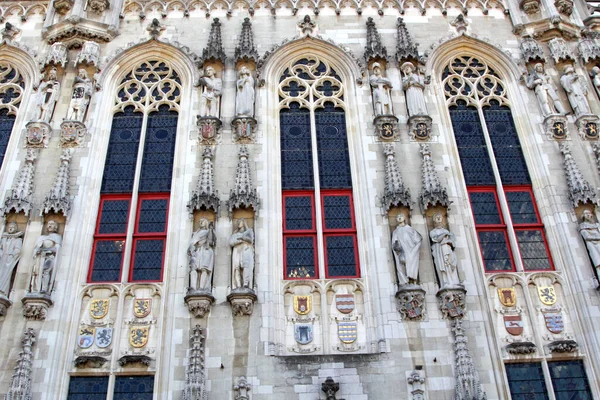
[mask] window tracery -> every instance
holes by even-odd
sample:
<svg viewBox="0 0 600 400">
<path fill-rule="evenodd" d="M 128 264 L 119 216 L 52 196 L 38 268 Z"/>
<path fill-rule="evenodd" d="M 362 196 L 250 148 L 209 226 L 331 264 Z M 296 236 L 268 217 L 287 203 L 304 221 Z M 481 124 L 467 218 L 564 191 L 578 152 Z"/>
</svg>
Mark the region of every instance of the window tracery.
<svg viewBox="0 0 600 400">
<path fill-rule="evenodd" d="M 24 81 L 22 76 L 18 70 L 8 63 L 0 62 L 0 166 L 1 166 L 15 121 L 16 115 L 20 105 L 23 95 L 24 86 Z"/>
</svg>

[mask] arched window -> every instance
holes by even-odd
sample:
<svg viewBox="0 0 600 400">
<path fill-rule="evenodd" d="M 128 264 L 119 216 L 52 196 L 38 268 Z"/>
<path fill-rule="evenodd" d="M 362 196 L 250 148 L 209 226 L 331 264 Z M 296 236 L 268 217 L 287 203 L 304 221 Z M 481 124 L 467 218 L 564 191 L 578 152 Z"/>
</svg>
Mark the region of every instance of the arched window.
<svg viewBox="0 0 600 400">
<path fill-rule="evenodd" d="M 0 167 L 3 161 L 6 150 L 14 124 L 17 112 L 19 108 L 22 99 L 24 86 L 24 81 L 19 71 L 9 64 L 4 62 L 0 62 Z"/>
<path fill-rule="evenodd" d="M 553 268 L 542 223 L 535 202 L 530 178 L 520 144 L 504 86 L 499 75 L 484 62 L 476 57 L 462 56 L 453 59 L 443 72 L 443 84 L 465 180 L 474 216 L 476 228 L 486 272 L 525 270 L 549 270 Z"/>
<path fill-rule="evenodd" d="M 181 89 L 179 76 L 166 62 L 153 60 L 143 62 L 132 69 L 125 77 L 117 89 L 113 119 L 101 188 L 100 208 L 94 239 L 93 252 L 88 280 L 92 282 L 116 282 L 121 280 L 124 270 L 129 281 L 161 281 L 167 230 L 167 220 Z"/>
<path fill-rule="evenodd" d="M 291 63 L 281 76 L 278 90 L 280 103 L 281 177 L 283 196 L 284 275 L 286 279 L 338 278 L 359 276 L 356 230 L 353 206 L 351 173 L 349 160 L 343 85 L 340 77 L 326 62 L 314 56 L 307 56 Z"/>
</svg>

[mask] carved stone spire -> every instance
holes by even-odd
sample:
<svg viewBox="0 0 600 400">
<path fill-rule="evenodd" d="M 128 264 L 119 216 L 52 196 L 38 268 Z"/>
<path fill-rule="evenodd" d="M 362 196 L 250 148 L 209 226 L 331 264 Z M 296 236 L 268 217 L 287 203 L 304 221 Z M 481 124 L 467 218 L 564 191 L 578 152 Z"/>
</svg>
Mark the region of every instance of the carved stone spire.
<svg viewBox="0 0 600 400">
<path fill-rule="evenodd" d="M 35 170 L 35 162 L 39 153 L 39 149 L 28 148 L 25 161 L 20 170 L 19 175 L 5 200 L 3 211 L 4 215 L 13 212 L 18 213 L 23 212 L 27 217 L 32 209 L 33 183 Z"/>
<path fill-rule="evenodd" d="M 388 56 L 386 47 L 382 46 L 381 37 L 376 28 L 373 18 L 369 17 L 366 24 L 367 26 L 367 43 L 365 48 L 364 57 L 368 64 L 372 59 L 382 59 L 387 60 Z"/>
<path fill-rule="evenodd" d="M 455 364 L 455 389 L 454 400 L 486 400 L 487 397 L 481 386 L 478 375 L 473 364 L 467 344 L 467 338 L 465 337 L 461 319 L 455 319 L 452 328 L 455 338 L 454 344 Z"/>
<path fill-rule="evenodd" d="M 254 44 L 254 41 L 252 29 L 252 25 L 249 18 L 245 17 L 242 26 L 242 30 L 238 46 L 235 49 L 235 54 L 234 56 L 236 61 L 245 60 L 251 60 L 257 63 L 259 59 L 259 56 Z"/>
<path fill-rule="evenodd" d="M 430 207 L 440 205 L 447 208 L 450 204 L 446 188 L 441 185 L 438 175 L 431 157 L 431 151 L 428 144 L 420 144 L 420 152 L 422 156 L 422 187 L 419 197 L 423 210 L 426 210 Z"/>
<path fill-rule="evenodd" d="M 190 213 L 192 213 L 197 210 L 205 209 L 208 210 L 212 209 L 214 212 L 218 213 L 220 208 L 220 202 L 217 191 L 214 188 L 213 156 L 213 152 L 212 148 L 208 146 L 204 148 L 202 157 L 203 161 L 199 178 L 198 177 L 197 188 L 193 193 L 188 206 Z"/>
<path fill-rule="evenodd" d="M 207 393 L 205 389 L 205 375 L 204 371 L 205 363 L 205 338 L 202 327 L 200 325 L 196 325 L 190 338 L 190 348 L 188 352 L 188 363 L 186 368 L 185 387 L 183 395 L 183 400 L 203 400 L 207 399 Z"/>
<path fill-rule="evenodd" d="M 31 389 L 32 373 L 33 353 L 32 348 L 36 341 L 36 337 L 33 328 L 28 328 L 24 333 L 22 341 L 22 349 L 20 353 L 12 376 L 10 388 L 5 397 L 5 400 L 31 400 L 32 396 Z"/>
<path fill-rule="evenodd" d="M 235 184 L 235 188 L 231 190 L 229 199 L 227 202 L 230 214 L 235 208 L 253 208 L 255 212 L 258 210 L 259 200 L 257 192 L 252 184 L 248 156 L 249 158 L 249 152 L 246 145 L 241 145 L 238 155 L 239 159 L 237 167 Z"/>
<path fill-rule="evenodd" d="M 60 159 L 61 159 L 61 164 L 59 168 L 52 187 L 47 194 L 43 203 L 42 215 L 51 212 L 57 213 L 61 212 L 66 217 L 68 216 L 71 206 L 71 199 L 69 195 L 70 164 L 72 159 L 72 149 L 63 149 Z"/>
<path fill-rule="evenodd" d="M 574 208 L 587 203 L 598 204 L 598 197 L 595 190 L 584 178 L 579 167 L 572 156 L 570 146 L 564 141 L 559 144 L 560 150 L 564 156 L 564 168 L 569 192 L 568 197 L 573 207 Z"/>
<path fill-rule="evenodd" d="M 203 51 L 202 56 L 203 62 L 211 60 L 219 61 L 224 64 L 226 59 L 226 55 L 222 46 L 221 25 L 218 18 L 214 18 L 213 22 L 211 26 L 211 30 L 207 46 Z"/>
<path fill-rule="evenodd" d="M 418 48 L 417 50 L 418 44 L 412 42 L 412 38 L 403 20 L 400 16 L 397 21 L 397 38 L 396 55 L 396 59 L 399 64 L 409 61 L 419 61 Z"/>
<path fill-rule="evenodd" d="M 411 198 L 409 190 L 404 186 L 399 167 L 395 159 L 395 154 L 393 144 L 384 144 L 384 153 L 386 157 L 385 172 L 385 185 L 384 192 L 382 196 L 382 205 L 385 209 L 387 213 L 391 207 L 397 207 L 402 206 L 411 208 Z"/>
</svg>

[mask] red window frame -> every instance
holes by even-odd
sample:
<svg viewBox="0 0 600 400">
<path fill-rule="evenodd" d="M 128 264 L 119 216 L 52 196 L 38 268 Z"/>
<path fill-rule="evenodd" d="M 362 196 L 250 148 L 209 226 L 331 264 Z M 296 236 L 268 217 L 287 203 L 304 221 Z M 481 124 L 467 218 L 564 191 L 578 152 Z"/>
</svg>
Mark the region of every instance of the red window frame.
<svg viewBox="0 0 600 400">
<path fill-rule="evenodd" d="M 319 279 L 318 251 L 316 222 L 315 197 L 314 191 L 298 190 L 287 190 L 282 192 L 282 200 L 283 218 L 282 222 L 283 232 L 283 249 L 284 279 L 286 280 L 296 280 Z M 315 276 L 309 277 L 287 277 L 287 239 L 291 237 L 313 237 L 314 261 Z M 309 197 L 311 202 L 312 229 L 308 230 L 290 230 L 286 229 L 286 207 L 285 205 L 286 199 L 291 197 Z"/>
</svg>

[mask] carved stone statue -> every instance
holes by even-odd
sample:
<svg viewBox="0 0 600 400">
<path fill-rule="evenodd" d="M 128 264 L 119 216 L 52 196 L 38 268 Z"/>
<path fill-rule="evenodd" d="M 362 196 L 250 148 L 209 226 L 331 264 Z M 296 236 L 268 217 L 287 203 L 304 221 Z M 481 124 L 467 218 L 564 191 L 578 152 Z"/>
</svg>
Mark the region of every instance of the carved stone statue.
<svg viewBox="0 0 600 400">
<path fill-rule="evenodd" d="M 534 71 L 529 75 L 526 82 L 526 86 L 530 89 L 534 90 L 544 116 L 552 114 L 566 114 L 566 111 L 561 103 L 555 87 L 550 76 L 545 73 L 544 70 L 543 64 L 537 63 L 534 67 Z"/>
<path fill-rule="evenodd" d="M 369 81 L 372 88 L 375 116 L 386 115 L 392 115 L 392 111 L 390 97 L 390 91 L 392 88 L 392 84 L 390 80 L 383 77 L 381 67 L 379 63 L 373 63 L 373 73 L 370 78 Z"/>
<path fill-rule="evenodd" d="M 92 82 L 88 77 L 86 70 L 82 68 L 80 69 L 77 77 L 75 78 L 73 88 L 72 95 L 67 114 L 66 120 L 83 122 L 90 100 L 92 93 Z"/>
<path fill-rule="evenodd" d="M 414 65 L 410 62 L 406 62 L 402 65 L 401 69 L 404 74 L 403 81 L 403 87 L 406 93 L 406 99 L 408 112 L 409 116 L 428 115 L 424 95 L 425 82 L 423 76 L 416 72 Z"/>
<path fill-rule="evenodd" d="M 592 81 L 598 95 L 600 98 L 600 67 L 596 66 L 594 67 L 593 67 L 590 73 L 591 78 L 592 76 Z"/>
<path fill-rule="evenodd" d="M 232 289 L 237 289 L 241 288 L 248 289 L 252 289 L 253 284 L 254 264 L 254 232 L 252 228 L 248 227 L 246 220 L 240 217 L 237 221 L 237 229 L 231 236 L 229 240 L 229 244 L 232 248 Z"/>
<path fill-rule="evenodd" d="M 18 225 L 14 222 L 9 222 L 6 226 L 6 232 L 2 234 L 0 241 L 0 294 L 8 295 L 10 288 L 10 283 L 13 272 L 20 258 L 21 254 L 23 239 L 22 241 L 23 232 L 18 232 Z"/>
<path fill-rule="evenodd" d="M 190 290 L 211 291 L 211 281 L 214 265 L 214 248 L 216 244 L 216 238 L 213 223 L 208 221 L 206 218 L 201 218 L 199 222 L 199 226 L 197 231 L 193 233 L 188 249 L 190 276 Z"/>
<path fill-rule="evenodd" d="M 439 213 L 433 214 L 434 229 L 430 231 L 430 238 L 432 243 L 431 247 L 435 266 L 440 278 L 440 289 L 448 287 L 456 286 L 461 284 L 458 274 L 458 262 L 455 253 L 455 236 L 443 226 L 443 216 Z"/>
<path fill-rule="evenodd" d="M 46 122 L 51 122 L 53 112 L 60 93 L 60 83 L 57 78 L 57 72 L 56 68 L 51 68 L 48 72 L 47 79 L 43 80 L 39 86 L 37 92 L 37 114 L 34 120 Z"/>
<path fill-rule="evenodd" d="M 236 110 L 236 117 L 245 116 L 253 117 L 254 113 L 254 101 L 255 97 L 254 84 L 254 80 L 248 68 L 244 66 L 239 69 L 239 78 L 237 81 Z"/>
<path fill-rule="evenodd" d="M 58 224 L 53 220 L 49 220 L 47 224 L 47 235 L 41 235 L 37 240 L 34 250 L 34 259 L 39 259 L 39 261 L 35 266 L 31 282 L 31 292 L 35 292 L 48 294 L 52 291 L 53 285 L 57 270 L 56 265 L 58 252 L 62 243 L 62 237 L 58 232 Z"/>
<path fill-rule="evenodd" d="M 210 66 L 206 68 L 204 76 L 200 78 L 200 84 L 203 88 L 200 100 L 200 117 L 213 117 L 218 118 L 219 109 L 222 86 L 222 80 L 215 76 L 215 72 L 214 68 Z"/>
<path fill-rule="evenodd" d="M 568 96 L 569 101 L 576 117 L 583 115 L 590 115 L 590 108 L 586 96 L 588 91 L 585 82 L 576 74 L 572 65 L 568 65 L 565 69 L 565 74 L 561 77 L 560 81 Z"/>
<path fill-rule="evenodd" d="M 392 235 L 392 248 L 394 256 L 399 284 L 403 285 L 416 283 L 418 277 L 419 267 L 419 252 L 422 241 L 422 235 L 406 223 L 406 214 L 402 212 L 397 215 L 396 220 L 398 224 Z"/>
<path fill-rule="evenodd" d="M 589 210 L 584 210 L 582 214 L 582 222 L 580 223 L 578 228 L 581 235 L 586 244 L 589 255 L 595 268 L 600 271 L 600 223 L 595 222 L 593 213 Z"/>
</svg>

